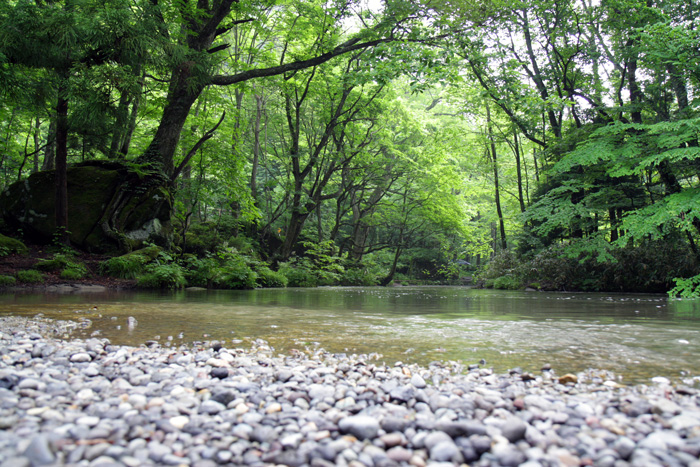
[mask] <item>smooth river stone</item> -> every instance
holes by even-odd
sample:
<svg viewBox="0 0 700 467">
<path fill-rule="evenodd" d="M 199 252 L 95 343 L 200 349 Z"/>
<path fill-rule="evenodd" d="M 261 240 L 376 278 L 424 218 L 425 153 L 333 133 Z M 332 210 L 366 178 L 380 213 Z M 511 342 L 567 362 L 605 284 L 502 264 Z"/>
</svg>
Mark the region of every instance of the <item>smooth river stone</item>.
<svg viewBox="0 0 700 467">
<path fill-rule="evenodd" d="M 379 423 L 375 418 L 364 415 L 358 415 L 341 419 L 338 425 L 339 428 L 342 432 L 351 434 L 361 440 L 368 439 L 376 437 L 379 430 Z"/>
</svg>

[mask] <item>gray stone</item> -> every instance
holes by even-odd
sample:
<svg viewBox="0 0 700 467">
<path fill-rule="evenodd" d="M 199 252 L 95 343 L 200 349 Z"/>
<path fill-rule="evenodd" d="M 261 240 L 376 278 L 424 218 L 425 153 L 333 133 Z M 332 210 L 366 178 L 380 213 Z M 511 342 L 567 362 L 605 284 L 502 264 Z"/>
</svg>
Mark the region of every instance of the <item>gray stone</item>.
<svg viewBox="0 0 700 467">
<path fill-rule="evenodd" d="M 403 402 L 407 402 L 412 399 L 415 395 L 415 390 L 410 386 L 399 386 L 390 391 L 389 394 L 392 399 L 397 400 Z"/>
<path fill-rule="evenodd" d="M 445 440 L 438 443 L 429 448 L 430 454 L 430 459 L 439 462 L 447 462 L 462 463 L 462 457 L 461 452 L 451 439 L 449 440 Z"/>
<path fill-rule="evenodd" d="M 56 457 L 46 436 L 40 434 L 33 437 L 30 443 L 24 452 L 23 455 L 30 460 L 32 465 L 45 465 L 54 463 L 56 461 Z"/>
<path fill-rule="evenodd" d="M 411 378 L 410 383 L 415 387 L 419 389 L 424 389 L 427 385 L 425 381 L 421 376 L 417 374 L 413 374 Z"/>
<path fill-rule="evenodd" d="M 207 400 L 202 403 L 199 408 L 199 413 L 204 413 L 210 415 L 214 415 L 225 410 L 227 408 L 222 404 L 213 400 Z"/>
<path fill-rule="evenodd" d="M 527 424 L 518 418 L 512 417 L 507 420 L 505 424 L 501 429 L 501 434 L 512 443 L 514 443 L 524 438 L 527 430 Z"/>
<path fill-rule="evenodd" d="M 621 458 L 625 460 L 629 459 L 636 447 L 636 443 L 627 437 L 620 437 L 614 442 L 613 448 L 619 453 Z"/>
<path fill-rule="evenodd" d="M 437 423 L 436 428 L 446 433 L 454 439 L 461 436 L 484 435 L 487 433 L 486 428 L 483 424 L 477 421 L 468 420 L 464 421 L 442 421 Z"/>
<path fill-rule="evenodd" d="M 380 427 L 376 418 L 364 415 L 353 416 L 344 418 L 339 421 L 338 426 L 342 432 L 351 434 L 361 440 L 368 439 L 376 437 Z"/>
</svg>

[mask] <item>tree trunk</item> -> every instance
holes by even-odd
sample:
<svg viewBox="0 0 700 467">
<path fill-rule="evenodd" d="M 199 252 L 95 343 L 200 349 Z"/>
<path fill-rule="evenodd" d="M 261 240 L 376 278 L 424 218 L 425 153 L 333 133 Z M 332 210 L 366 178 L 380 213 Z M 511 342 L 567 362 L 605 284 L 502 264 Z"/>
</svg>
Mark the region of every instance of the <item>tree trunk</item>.
<svg viewBox="0 0 700 467">
<path fill-rule="evenodd" d="M 503 250 L 507 250 L 507 245 L 505 229 L 500 197 L 499 179 L 498 174 L 497 154 L 495 142 L 492 130 L 492 126 L 490 110 L 488 103 L 486 104 L 487 122 L 487 127 L 488 137 L 490 141 L 490 148 L 494 178 L 495 201 L 499 223 L 500 239 L 500 245 Z"/>
<path fill-rule="evenodd" d="M 302 213 L 298 210 L 294 209 L 292 212 L 285 234 L 285 238 L 280 251 L 280 259 L 285 262 L 292 255 L 294 247 L 301 233 L 304 224 L 310 213 Z"/>
<path fill-rule="evenodd" d="M 518 188 L 518 198 L 520 206 L 521 212 L 524 212 L 526 208 L 525 205 L 525 201 L 523 193 L 523 189 L 522 172 L 521 165 L 520 148 L 519 141 L 516 129 L 513 129 L 514 143 L 514 153 L 516 161 L 517 184 Z"/>
<path fill-rule="evenodd" d="M 44 152 L 44 158 L 41 169 L 42 171 L 53 170 L 55 167 L 56 143 L 56 120 L 55 116 L 51 118 L 48 132 L 47 137 L 47 141 L 46 146 Z"/>
<path fill-rule="evenodd" d="M 391 283 L 396 272 L 397 267 L 402 251 L 402 247 L 398 246 L 395 251 L 393 262 L 389 272 L 380 282 L 380 286 L 386 286 Z M 400 235 L 399 246 L 402 242 L 402 235 Z"/>
<path fill-rule="evenodd" d="M 615 242 L 619 238 L 617 229 L 618 223 L 616 212 L 615 208 L 608 208 L 609 215 L 610 227 L 610 243 Z"/>
<path fill-rule="evenodd" d="M 68 206 L 67 183 L 67 147 L 68 125 L 68 101 L 65 95 L 67 91 L 65 86 L 65 80 L 58 90 L 58 98 L 56 108 L 56 147 L 55 190 L 56 195 L 55 202 L 55 215 L 57 234 L 57 240 L 61 245 L 69 246 L 70 244 L 68 229 Z"/>
<path fill-rule="evenodd" d="M 32 173 L 35 173 L 39 171 L 40 135 L 40 130 L 41 122 L 38 116 L 35 121 L 35 128 L 33 136 L 34 143 L 34 147 L 33 164 Z"/>
<path fill-rule="evenodd" d="M 254 131 L 254 141 L 252 150 L 253 156 L 250 179 L 250 183 L 251 195 L 256 204 L 258 200 L 257 177 L 257 174 L 259 166 L 260 150 L 261 146 L 260 142 L 261 124 L 263 109 L 263 99 L 262 95 L 255 94 L 256 108 L 256 114 L 253 131 Z"/>
<path fill-rule="evenodd" d="M 191 108 L 203 89 L 203 86 L 195 86 L 187 82 L 188 73 L 175 71 L 176 77 L 172 78 L 173 83 L 160 121 L 153 139 L 144 153 L 137 161 L 141 163 L 148 163 L 160 170 L 168 177 L 172 176 L 174 169 L 174 155 L 185 123 Z"/>
</svg>

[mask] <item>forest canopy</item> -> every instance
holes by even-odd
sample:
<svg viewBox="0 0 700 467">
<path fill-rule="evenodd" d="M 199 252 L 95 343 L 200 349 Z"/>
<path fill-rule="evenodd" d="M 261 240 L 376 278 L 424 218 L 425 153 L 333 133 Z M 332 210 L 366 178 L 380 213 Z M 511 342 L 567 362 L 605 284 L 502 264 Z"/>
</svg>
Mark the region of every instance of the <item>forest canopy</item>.
<svg viewBox="0 0 700 467">
<path fill-rule="evenodd" d="M 237 0 L 35 0 L 16 0 L 0 4 L 0 182 L 6 193 L 12 184 L 52 170 L 52 219 L 58 242 L 77 245 L 76 195 L 68 196 L 72 166 L 116 166 L 124 183 L 114 183 L 115 202 L 98 215 L 98 227 L 123 250 L 141 247 L 134 240 L 157 212 L 164 229 L 156 242 L 171 251 L 170 264 L 197 269 L 208 261 L 240 270 L 283 274 L 292 285 L 389 283 L 393 280 L 452 281 L 474 274 L 496 287 L 592 290 L 667 291 L 684 296 L 699 295 L 700 186 L 699 103 L 700 56 L 699 7 L 687 1 L 581 0 L 528 2 L 496 0 L 490 2 L 414 0 Z M 139 211 L 140 195 L 161 199 L 159 206 Z M 17 236 L 20 227 L 3 212 L 6 233 Z M 257 282 L 242 274 L 234 286 L 255 286 Z"/>
</svg>

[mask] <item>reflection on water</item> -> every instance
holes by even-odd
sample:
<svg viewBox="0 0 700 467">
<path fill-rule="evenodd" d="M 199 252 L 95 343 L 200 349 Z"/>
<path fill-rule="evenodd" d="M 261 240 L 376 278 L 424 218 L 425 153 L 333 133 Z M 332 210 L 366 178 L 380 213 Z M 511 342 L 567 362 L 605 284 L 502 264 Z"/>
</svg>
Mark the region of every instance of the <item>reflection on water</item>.
<svg viewBox="0 0 700 467">
<path fill-rule="evenodd" d="M 333 352 L 360 353 L 379 352 L 388 363 L 399 361 L 426 364 L 434 360 L 459 360 L 467 364 L 484 359 L 499 372 L 518 366 L 535 373 L 547 362 L 560 374 L 594 368 L 613 370 L 627 383 L 647 382 L 652 376 L 691 377 L 700 376 L 700 302 L 671 300 L 659 295 L 621 295 L 513 292 L 471 289 L 460 287 L 404 287 L 388 288 L 262 289 L 250 291 L 183 291 L 172 293 L 117 292 L 75 295 L 20 294 L 0 295 L 0 313 L 30 315 L 41 312 L 50 317 L 65 319 L 90 319 L 93 325 L 84 334 L 98 333 L 116 344 L 138 345 L 156 338 L 164 345 L 216 339 L 231 345 L 247 346 L 254 339 L 265 339 L 282 354 L 290 349 L 319 346 Z M 129 315 L 137 319 L 138 325 L 130 329 L 126 322 Z"/>
</svg>

